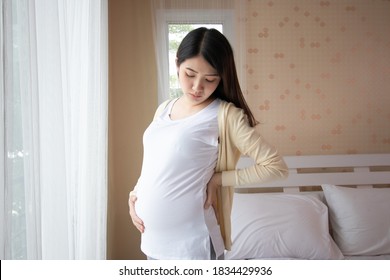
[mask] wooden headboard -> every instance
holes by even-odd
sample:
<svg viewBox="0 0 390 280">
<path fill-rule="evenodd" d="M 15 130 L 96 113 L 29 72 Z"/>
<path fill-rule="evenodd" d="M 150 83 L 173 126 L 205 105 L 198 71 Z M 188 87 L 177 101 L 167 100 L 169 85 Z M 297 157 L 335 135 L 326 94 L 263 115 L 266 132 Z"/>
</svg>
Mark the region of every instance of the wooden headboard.
<svg viewBox="0 0 390 280">
<path fill-rule="evenodd" d="M 321 184 L 331 184 L 343 186 L 354 186 L 359 188 L 376 187 L 390 187 L 390 154 L 354 154 L 352 155 L 321 155 L 299 156 L 285 156 L 284 158 L 289 168 L 289 176 L 285 179 L 262 184 L 248 185 L 235 188 L 237 192 L 264 192 L 266 188 L 272 191 L 297 192 L 307 190 L 310 191 L 321 190 Z M 237 165 L 238 169 L 249 166 L 253 164 L 253 160 L 247 157 L 242 157 Z"/>
</svg>

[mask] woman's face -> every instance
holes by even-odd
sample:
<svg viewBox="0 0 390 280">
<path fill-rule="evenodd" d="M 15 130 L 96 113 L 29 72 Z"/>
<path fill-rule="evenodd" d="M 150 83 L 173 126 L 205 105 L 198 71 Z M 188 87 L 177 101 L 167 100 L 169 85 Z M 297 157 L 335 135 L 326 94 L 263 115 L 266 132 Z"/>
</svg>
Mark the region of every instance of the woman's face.
<svg viewBox="0 0 390 280">
<path fill-rule="evenodd" d="M 209 99 L 209 98 L 216 89 L 221 79 L 216 70 L 200 55 L 186 60 L 178 67 L 179 79 L 180 85 L 183 93 L 183 97 L 190 101 L 191 103 L 196 104 L 200 104 Z"/>
</svg>

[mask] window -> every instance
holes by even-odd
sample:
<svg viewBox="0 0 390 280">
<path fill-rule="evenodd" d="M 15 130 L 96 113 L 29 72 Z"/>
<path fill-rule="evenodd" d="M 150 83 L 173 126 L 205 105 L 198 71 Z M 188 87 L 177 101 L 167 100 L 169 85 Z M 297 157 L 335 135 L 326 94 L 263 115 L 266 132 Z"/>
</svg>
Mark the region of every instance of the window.
<svg viewBox="0 0 390 280">
<path fill-rule="evenodd" d="M 29 153 L 26 150 L 27 145 L 25 139 L 23 139 L 23 130 L 28 125 L 23 122 L 23 116 L 27 113 L 23 111 L 23 94 L 27 94 L 26 89 L 26 82 L 22 75 L 26 73 L 29 66 L 27 62 L 22 63 L 25 53 L 25 36 L 28 29 L 25 16 L 24 18 L 22 13 L 26 13 L 25 6 L 12 1 L 11 5 L 12 16 L 8 15 L 6 18 L 12 28 L 6 36 L 13 42 L 7 45 L 7 51 L 12 54 L 12 57 L 8 57 L 6 66 L 7 68 L 12 60 L 12 66 L 9 75 L 7 88 L 12 89 L 12 94 L 8 94 L 5 99 L 6 103 L 5 117 L 7 121 L 7 125 L 5 133 L 6 137 L 5 140 L 6 146 L 5 153 L 5 163 L 7 167 L 5 176 L 7 185 L 13 186 L 7 197 L 9 200 L 4 202 L 10 205 L 11 213 L 10 211 L 11 218 L 8 217 L 9 225 L 12 229 L 10 238 L 11 256 L 6 256 L 15 259 L 27 259 L 27 245 L 26 220 L 25 181 L 28 174 L 27 170 Z M 12 49 L 9 52 L 8 48 Z"/>
<path fill-rule="evenodd" d="M 157 64 L 159 74 L 158 91 L 158 99 L 159 103 L 170 98 L 178 97 L 181 93 L 177 78 L 177 73 L 175 61 L 177 48 L 180 42 L 189 31 L 202 26 L 209 28 L 214 28 L 222 32 L 229 40 L 233 44 L 234 40 L 233 35 L 233 11 L 227 10 L 221 13 L 221 11 L 207 10 L 158 10 L 156 14 L 156 36 L 157 40 L 156 49 L 158 63 Z"/>
</svg>

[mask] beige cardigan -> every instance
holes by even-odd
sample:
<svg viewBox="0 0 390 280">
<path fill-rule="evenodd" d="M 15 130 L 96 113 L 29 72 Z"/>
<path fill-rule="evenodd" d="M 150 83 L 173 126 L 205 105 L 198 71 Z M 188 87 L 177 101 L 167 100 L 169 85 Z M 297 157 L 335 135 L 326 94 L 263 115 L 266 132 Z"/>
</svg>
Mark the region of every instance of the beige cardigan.
<svg viewBox="0 0 390 280">
<path fill-rule="evenodd" d="M 239 186 L 247 184 L 259 183 L 287 176 L 288 170 L 286 165 L 282 158 L 274 147 L 265 142 L 263 138 L 258 134 L 254 127 L 250 126 L 242 109 L 237 108 L 234 104 L 222 101 L 218 113 L 219 137 L 219 153 L 216 168 L 216 172 L 222 172 L 222 188 L 218 191 L 217 204 L 217 208 L 222 237 L 223 237 L 226 251 L 231 249 L 231 225 L 230 218 L 232 207 L 234 190 L 234 186 Z M 253 166 L 240 170 L 236 170 L 236 165 L 241 155 L 245 155 L 250 157 L 256 162 Z M 154 118 L 158 117 L 170 101 L 169 99 L 160 105 L 156 111 Z M 137 185 L 129 195 L 136 195 Z"/>
<path fill-rule="evenodd" d="M 258 133 L 255 128 L 250 126 L 245 115 L 243 110 L 236 107 L 231 103 L 223 101 L 220 106 L 218 116 L 220 141 L 219 150 L 219 154 L 216 169 L 217 172 L 222 172 L 222 187 L 219 191 L 218 196 L 217 205 L 222 236 L 224 240 L 226 250 L 231 250 L 231 227 L 230 218 L 233 200 L 234 186 L 240 186 L 248 184 L 259 183 L 285 177 L 288 173 L 287 167 L 284 161 L 275 148 L 266 142 Z M 241 155 L 249 156 L 256 162 L 253 166 L 240 170 L 236 170 L 236 165 Z"/>
</svg>

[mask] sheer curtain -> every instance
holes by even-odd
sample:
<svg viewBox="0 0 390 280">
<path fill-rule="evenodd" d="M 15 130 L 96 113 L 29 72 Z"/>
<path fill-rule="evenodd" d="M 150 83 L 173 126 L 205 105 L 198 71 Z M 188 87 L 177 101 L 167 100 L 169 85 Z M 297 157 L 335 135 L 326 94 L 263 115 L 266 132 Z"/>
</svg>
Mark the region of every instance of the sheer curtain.
<svg viewBox="0 0 390 280">
<path fill-rule="evenodd" d="M 0 185 L 1 218 L 0 259 L 106 259 L 107 165 L 108 72 L 107 0 L 3 0 L 1 8 L 1 34 L 0 111 L 1 115 L 0 134 Z"/>
</svg>

